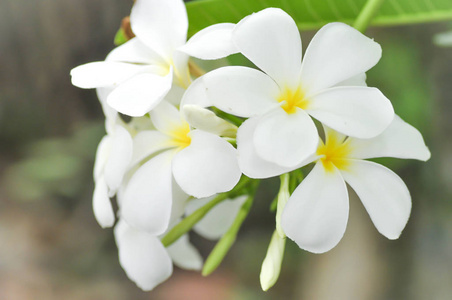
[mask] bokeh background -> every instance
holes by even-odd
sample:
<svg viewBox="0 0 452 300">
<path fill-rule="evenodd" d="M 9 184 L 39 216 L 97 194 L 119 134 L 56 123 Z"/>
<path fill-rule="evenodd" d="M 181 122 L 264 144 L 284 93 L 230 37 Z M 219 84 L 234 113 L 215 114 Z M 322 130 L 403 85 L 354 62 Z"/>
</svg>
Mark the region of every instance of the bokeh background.
<svg viewBox="0 0 452 300">
<path fill-rule="evenodd" d="M 83 63 L 103 59 L 114 46 L 112 41 L 122 18 L 130 13 L 131 1 L 92 0 L 1 0 L 0 5 L 0 299 L 14 300 L 31 299 L 219 299 L 451 299 L 452 295 L 452 123 L 452 47 L 438 47 L 432 43 L 433 34 L 448 30 L 448 23 L 370 29 L 367 34 L 383 45 L 383 57 L 378 65 L 368 73 L 368 84 L 379 88 L 391 99 L 398 114 L 421 130 L 432 153 L 432 159 L 427 163 L 386 159 L 385 163 L 402 177 L 410 188 L 413 200 L 413 211 L 407 227 L 399 240 L 389 241 L 376 231 L 362 205 L 352 191 L 350 220 L 345 237 L 338 246 L 326 254 L 316 255 L 301 250 L 288 241 L 280 279 L 276 286 L 267 293 L 260 291 L 259 272 L 274 225 L 274 218 L 268 208 L 278 186 L 278 180 L 268 180 L 260 190 L 251 213 L 241 230 L 238 240 L 219 269 L 209 277 L 203 278 L 200 274 L 176 269 L 172 278 L 150 293 L 141 292 L 125 275 L 120 267 L 111 229 L 102 230 L 96 223 L 91 209 L 92 169 L 96 147 L 104 133 L 102 112 L 93 90 L 80 90 L 70 84 L 69 69 Z M 205 257 L 214 245 L 193 234 L 192 239 Z M 302 32 L 305 47 L 313 32 Z"/>
</svg>

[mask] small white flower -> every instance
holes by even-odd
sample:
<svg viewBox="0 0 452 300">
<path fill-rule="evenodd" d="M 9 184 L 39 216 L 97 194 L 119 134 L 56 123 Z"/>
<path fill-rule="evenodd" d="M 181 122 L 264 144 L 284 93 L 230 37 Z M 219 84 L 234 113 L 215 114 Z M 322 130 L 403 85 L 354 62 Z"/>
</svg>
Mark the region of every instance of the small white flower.
<svg viewBox="0 0 452 300">
<path fill-rule="evenodd" d="M 201 77 L 205 89 L 199 97 L 208 97 L 213 105 L 226 112 L 242 117 L 250 118 L 239 128 L 238 135 L 239 156 L 241 155 L 240 144 L 246 139 L 258 156 L 257 160 L 275 164 L 274 169 L 285 171 L 292 169 L 300 164 L 314 152 L 318 144 L 318 133 L 310 115 L 330 127 L 347 135 L 360 138 L 371 138 L 381 133 L 392 121 L 394 114 L 391 103 L 378 89 L 359 86 L 336 86 L 347 80 L 364 73 L 376 64 L 382 55 L 380 46 L 348 25 L 337 23 L 328 24 L 321 29 L 312 40 L 301 62 L 301 42 L 296 24 L 291 17 L 280 9 L 269 8 L 245 18 L 232 30 L 232 40 L 237 48 L 242 53 L 264 72 L 249 68 L 235 66 L 220 68 Z M 247 159 L 241 159 L 240 163 L 248 164 Z"/>
<path fill-rule="evenodd" d="M 121 215 L 130 225 L 140 228 L 154 234 L 160 234 L 167 229 L 172 209 L 173 190 L 175 186 L 179 186 L 183 192 L 198 198 L 207 197 L 217 193 L 229 191 L 237 184 L 241 175 L 236 156 L 236 149 L 230 144 L 219 136 L 200 130 L 192 130 L 179 111 L 172 105 L 164 101 L 151 112 L 151 119 L 157 130 L 147 131 L 142 131 L 134 137 L 134 152 L 131 164 L 137 163 L 148 157 L 153 157 L 141 166 L 130 179 L 125 190 Z"/>
<path fill-rule="evenodd" d="M 346 182 L 353 188 L 363 203 L 373 222 L 378 231 L 389 239 L 397 239 L 400 235 L 408 220 L 411 209 L 411 198 L 408 190 L 402 179 L 389 169 L 376 163 L 364 160 L 369 158 L 384 157 L 409 158 L 425 161 L 430 158 L 430 153 L 424 142 L 420 133 L 413 127 L 396 116 L 390 126 L 380 135 L 371 139 L 359 139 L 345 136 L 337 132 L 325 127 L 326 142 L 319 145 L 316 154 L 315 167 L 296 189 L 288 200 L 282 215 L 282 227 L 286 235 L 297 243 L 300 248 L 316 253 L 326 252 L 334 247 L 341 239 L 345 231 L 348 218 L 349 204 Z"/>
<path fill-rule="evenodd" d="M 132 9 L 130 17 L 132 29 L 136 37 L 116 48 L 108 56 L 106 61 L 89 63 L 75 68 L 71 71 L 72 83 L 76 86 L 83 88 L 116 87 L 108 97 L 107 101 L 109 105 L 119 112 L 131 116 L 142 116 L 158 105 L 161 100 L 168 94 L 174 82 L 179 88 L 175 86 L 174 89 L 186 88 L 190 82 L 188 67 L 188 55 L 176 49 L 185 44 L 188 26 L 188 21 L 185 6 L 182 0 L 137 0 Z"/>
</svg>

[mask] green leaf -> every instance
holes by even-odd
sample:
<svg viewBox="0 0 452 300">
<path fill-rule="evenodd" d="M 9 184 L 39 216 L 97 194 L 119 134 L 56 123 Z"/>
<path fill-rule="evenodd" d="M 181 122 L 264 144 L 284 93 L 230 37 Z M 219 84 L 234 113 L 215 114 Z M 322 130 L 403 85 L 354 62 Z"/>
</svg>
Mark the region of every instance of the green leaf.
<svg viewBox="0 0 452 300">
<path fill-rule="evenodd" d="M 128 40 L 128 39 L 123 28 L 120 28 L 115 35 L 114 40 L 114 44 L 117 46 L 119 46 L 127 42 Z"/>
<path fill-rule="evenodd" d="M 190 26 L 189 31 L 190 36 L 202 29 L 216 23 L 227 22 L 236 23 L 249 14 L 256 12 L 268 7 L 276 7 L 281 8 L 294 18 L 300 30 L 310 30 L 317 29 L 330 22 L 342 22 L 352 25 L 367 0 L 330 0 L 326 1 L 310 0 L 196 0 L 186 3 Z M 385 0 L 370 26 L 386 26 L 452 20 L 452 0 Z"/>
</svg>

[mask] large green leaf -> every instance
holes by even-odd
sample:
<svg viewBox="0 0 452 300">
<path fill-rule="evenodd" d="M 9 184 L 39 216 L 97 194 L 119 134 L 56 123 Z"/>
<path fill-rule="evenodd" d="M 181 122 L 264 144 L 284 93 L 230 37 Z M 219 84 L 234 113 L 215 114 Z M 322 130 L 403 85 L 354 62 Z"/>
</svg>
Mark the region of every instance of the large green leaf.
<svg viewBox="0 0 452 300">
<path fill-rule="evenodd" d="M 294 18 L 300 30 L 306 30 L 317 29 L 328 23 L 337 21 L 352 24 L 367 0 L 197 0 L 186 3 L 190 23 L 189 36 L 204 28 L 215 23 L 228 22 L 236 23 L 244 17 L 268 7 L 280 7 Z M 385 0 L 371 24 L 375 26 L 386 26 L 417 23 L 447 20 L 452 20 L 452 0 Z"/>
</svg>

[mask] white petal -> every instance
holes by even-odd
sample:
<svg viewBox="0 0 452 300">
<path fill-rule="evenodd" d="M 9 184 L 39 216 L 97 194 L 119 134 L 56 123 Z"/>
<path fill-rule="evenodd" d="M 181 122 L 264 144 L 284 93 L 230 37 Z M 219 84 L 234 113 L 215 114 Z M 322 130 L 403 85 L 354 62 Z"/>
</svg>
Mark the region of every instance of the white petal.
<svg viewBox="0 0 452 300">
<path fill-rule="evenodd" d="M 392 157 L 408 159 L 416 159 L 426 161 L 430 158 L 431 154 L 425 143 L 421 134 L 417 129 L 402 120 L 399 116 L 395 115 L 394 119 L 388 128 L 381 134 L 371 139 L 358 139 L 354 138 L 350 139 L 349 144 L 350 148 L 353 149 L 350 157 L 362 159 L 381 157 Z"/>
<path fill-rule="evenodd" d="M 118 112 L 109 105 L 108 106 L 107 100 L 108 96 L 112 91 L 115 87 L 104 87 L 100 88 L 96 88 L 96 92 L 100 102 L 106 119 L 105 121 L 105 125 L 107 133 L 111 135 L 114 130 L 114 126 L 118 123 Z"/>
<path fill-rule="evenodd" d="M 271 77 L 283 88 L 287 86 L 291 88 L 298 84 L 302 53 L 300 36 L 297 26 L 292 18 L 286 13 L 280 9 L 274 8 L 269 8 L 253 14 L 239 22 L 233 32 L 233 40 L 240 51 L 242 53 L 257 66 Z"/>
<path fill-rule="evenodd" d="M 172 186 L 171 163 L 171 158 L 173 154 L 171 151 L 167 151 L 151 159 L 137 170 L 130 180 L 125 191 L 122 202 L 121 216 L 130 225 L 156 235 L 163 233 L 167 229 L 170 219 L 172 203 Z"/>
<path fill-rule="evenodd" d="M 134 38 L 117 47 L 111 51 L 108 55 L 106 59 L 108 61 L 126 62 L 133 63 L 149 64 L 162 63 L 162 58 L 156 53 L 148 47 L 141 42 L 138 38 Z"/>
<path fill-rule="evenodd" d="M 335 88 L 327 89 L 309 99 L 309 105 L 306 111 L 312 116 L 329 127 L 346 135 L 361 138 L 371 138 L 383 132 L 393 120 L 394 112 L 391 102 L 376 88 L 360 87 L 333 87 Z"/>
<path fill-rule="evenodd" d="M 297 112 L 290 114 L 286 113 L 282 108 L 278 107 L 262 117 L 256 127 L 253 140 L 256 152 L 263 159 L 277 164 L 284 167 L 294 167 L 304 161 L 316 151 L 319 140 L 317 130 L 313 121 L 303 110 L 297 108 Z"/>
<path fill-rule="evenodd" d="M 116 86 L 135 75 L 143 71 L 143 69 L 147 67 L 126 63 L 107 61 L 101 62 L 94 62 L 82 65 L 72 69 L 70 73 L 72 82 L 73 85 L 78 87 L 87 89 L 101 87 Z"/>
<path fill-rule="evenodd" d="M 145 291 L 149 291 L 170 277 L 172 273 L 172 262 L 166 250 L 157 237 L 145 232 L 134 229 L 121 220 L 115 228 L 114 232 L 119 254 L 119 262 L 129 278 L 136 283 L 138 287 Z"/>
<path fill-rule="evenodd" d="M 312 40 L 307 49 L 303 61 L 301 75 L 301 80 L 304 91 L 308 96 L 335 85 L 358 74 L 363 73 L 371 68 L 377 63 L 381 56 L 381 49 L 380 45 L 353 28 L 343 23 L 330 23 L 319 30 Z"/>
<path fill-rule="evenodd" d="M 145 158 L 162 150 L 166 149 L 170 147 L 168 143 L 169 137 L 165 135 L 160 132 L 153 130 L 140 131 L 134 138 L 133 141 L 133 154 L 130 166 L 133 166 L 141 161 Z"/>
<path fill-rule="evenodd" d="M 181 87 L 185 89 L 190 85 L 191 81 L 189 69 L 188 64 L 189 56 L 185 53 L 181 51 L 177 50 L 176 49 L 173 53 L 173 63 L 175 75 L 175 79 L 174 81 Z M 179 101 L 180 103 L 180 98 Z"/>
<path fill-rule="evenodd" d="M 228 199 L 218 204 L 206 214 L 202 220 L 197 223 L 194 227 L 195 232 L 207 239 L 216 240 L 220 238 L 232 225 L 241 207 L 248 197 L 245 195 L 232 199 Z M 186 209 L 187 215 L 189 215 L 212 200 L 215 196 L 207 198 L 199 199 L 194 199 L 189 202 Z"/>
<path fill-rule="evenodd" d="M 94 165 L 93 176 L 95 180 L 96 180 L 102 176 L 104 171 L 105 165 L 109 157 L 109 156 L 111 149 L 112 137 L 107 135 L 102 138 L 102 139 L 99 144 L 96 153 L 95 163 Z"/>
<path fill-rule="evenodd" d="M 188 104 L 192 104 L 197 105 L 201 107 L 208 107 L 213 105 L 211 101 L 207 95 L 207 89 L 204 82 L 204 76 L 202 76 L 193 81 L 192 83 L 187 89 L 184 94 L 181 101 L 181 107 Z"/>
<path fill-rule="evenodd" d="M 235 138 L 237 131 L 237 126 L 234 125 L 223 119 L 218 117 L 211 111 L 207 109 L 197 106 L 197 105 L 188 104 L 183 106 L 183 112 L 185 119 L 190 125 L 190 126 L 219 136 Z"/>
<path fill-rule="evenodd" d="M 170 223 L 170 227 L 175 224 L 179 222 L 182 217 L 185 213 L 186 206 L 189 198 L 191 197 L 183 191 L 177 183 L 173 176 L 172 183 L 172 204 L 170 220 L 169 225 Z M 167 233 L 169 230 L 168 228 Z"/>
<path fill-rule="evenodd" d="M 254 132 L 256 127 L 259 122 L 259 117 L 254 117 L 245 121 L 239 128 L 237 134 L 237 142 L 238 160 L 241 171 L 247 176 L 251 178 L 267 178 L 277 176 L 290 171 L 296 168 L 289 168 L 280 166 L 277 164 L 261 159 L 256 153 L 253 141 Z"/>
<path fill-rule="evenodd" d="M 402 179 L 389 169 L 381 165 L 372 162 L 360 160 L 354 160 L 346 170 L 341 170 L 342 175 L 346 181 L 355 191 L 363 203 L 373 222 L 378 231 L 389 239 L 397 239 L 400 235 L 406 224 L 410 215 L 411 209 L 411 199 L 410 194 Z"/>
<path fill-rule="evenodd" d="M 366 80 L 367 78 L 366 73 L 361 73 L 357 75 L 340 82 L 334 86 L 361 86 L 366 87 L 367 85 Z"/>
<path fill-rule="evenodd" d="M 173 84 L 170 90 L 166 96 L 165 95 L 165 100 L 171 104 L 176 105 L 174 106 L 179 106 L 181 102 L 181 100 L 186 90 L 173 82 Z"/>
<path fill-rule="evenodd" d="M 177 126 L 181 126 L 182 124 L 181 114 L 180 113 L 175 106 L 163 100 L 154 110 L 152 110 L 150 114 L 152 122 L 158 131 L 166 134 L 170 134 Z"/>
<path fill-rule="evenodd" d="M 103 177 L 100 177 L 95 183 L 95 187 L 93 195 L 93 211 L 96 219 L 99 224 L 102 228 L 107 228 L 113 226 L 115 219 L 113 208 L 110 199 L 108 195 L 108 188 Z"/>
<path fill-rule="evenodd" d="M 203 76 L 203 80 L 207 90 L 207 96 L 212 101 L 213 105 L 228 113 L 243 117 L 248 117 L 261 114 L 265 112 L 277 103 L 277 98 L 279 94 L 279 88 L 273 80 L 265 74 L 257 70 L 245 67 L 235 66 L 230 66 L 217 69 Z"/>
<path fill-rule="evenodd" d="M 170 89 L 172 84 L 172 72 L 170 71 L 165 77 L 150 73 L 140 74 L 123 83 L 110 94 L 107 101 L 109 105 L 121 113 L 134 117 L 140 117 L 147 113 L 160 103 Z"/>
<path fill-rule="evenodd" d="M 188 270 L 196 270 L 198 271 L 202 269 L 203 264 L 203 260 L 197 249 L 192 245 L 189 241 L 188 235 L 184 235 L 175 242 L 168 247 L 167 250 L 172 259 L 174 264 L 179 267 Z"/>
<path fill-rule="evenodd" d="M 236 24 L 228 23 L 220 23 L 208 27 L 198 32 L 183 46 L 178 49 L 192 56 L 205 60 L 210 60 L 222 58 L 238 52 L 238 50 L 232 41 L 232 31 Z"/>
<path fill-rule="evenodd" d="M 174 177 L 182 189 L 187 193 L 198 198 L 210 196 L 214 194 L 229 191 L 236 185 L 240 178 L 241 174 L 237 160 L 235 148 L 223 139 L 212 134 L 198 130 L 191 131 L 191 144 L 176 155 L 173 160 L 173 171 Z"/>
<path fill-rule="evenodd" d="M 322 253 L 330 250 L 339 242 L 344 234 L 347 223 L 349 211 L 348 195 L 346 185 L 339 172 L 336 168 L 331 172 L 324 169 L 322 163 L 317 163 L 314 168 L 296 189 L 289 199 L 283 212 L 282 219 L 282 227 L 286 235 L 297 243 L 299 247 L 308 251 L 315 253 Z"/>
<path fill-rule="evenodd" d="M 130 15 L 131 27 L 136 36 L 149 47 L 161 55 L 166 58 L 171 58 L 173 50 L 185 43 L 188 26 L 188 20 L 184 2 L 181 0 L 137 0 L 133 7 Z"/>
<path fill-rule="evenodd" d="M 121 184 L 123 177 L 129 166 L 132 158 L 133 147 L 133 143 L 132 138 L 129 133 L 124 127 L 117 125 L 115 129 L 114 135 L 112 136 L 111 149 L 108 160 L 107 160 L 104 171 L 105 180 L 110 191 L 116 191 Z"/>
</svg>

